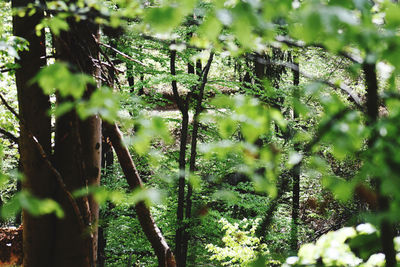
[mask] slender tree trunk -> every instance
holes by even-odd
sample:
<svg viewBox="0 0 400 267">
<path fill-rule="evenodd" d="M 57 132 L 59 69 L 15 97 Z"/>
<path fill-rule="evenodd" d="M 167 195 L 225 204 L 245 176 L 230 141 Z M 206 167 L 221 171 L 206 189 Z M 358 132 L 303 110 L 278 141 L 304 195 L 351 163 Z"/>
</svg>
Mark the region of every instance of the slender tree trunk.
<svg viewBox="0 0 400 267">
<path fill-rule="evenodd" d="M 296 164 L 291 171 L 291 175 L 293 180 L 292 187 L 292 219 L 291 244 L 291 250 L 295 252 L 298 247 L 298 235 L 299 219 L 300 197 L 300 164 Z M 295 98 L 299 98 L 298 90 L 297 86 L 299 85 L 299 70 L 293 71 L 293 85 L 295 86 L 294 90 L 296 90 L 294 96 Z M 293 110 L 293 118 L 295 121 L 298 117 L 296 110 Z M 300 152 L 297 142 L 294 146 L 296 153 Z M 293 61 L 298 70 L 299 65 L 296 57 Z"/>
<path fill-rule="evenodd" d="M 369 125 L 374 126 L 378 118 L 378 109 L 379 105 L 378 90 L 378 85 L 376 71 L 376 65 L 369 63 L 363 63 L 363 69 L 365 77 L 367 90 L 367 119 Z M 392 224 L 388 218 L 383 218 L 381 222 L 380 228 L 381 232 L 381 242 L 384 255 L 385 253 L 386 267 L 396 267 L 396 252 L 394 248 L 394 240 L 395 235 L 394 228 Z M 388 211 L 390 206 L 389 199 L 387 196 L 383 196 L 380 192 L 380 186 L 381 182 L 379 177 L 375 179 L 376 185 L 376 189 L 378 196 L 378 207 L 379 211 L 384 213 Z M 372 146 L 376 139 L 376 134 L 373 133 L 368 145 Z"/>
<path fill-rule="evenodd" d="M 214 55 L 211 53 L 208 61 L 201 78 L 201 62 L 198 61 L 196 64 L 196 71 L 198 76 L 199 74 L 199 79 L 203 78 L 195 96 L 196 101 L 196 105 L 195 112 L 193 118 L 193 126 L 191 146 L 191 152 L 190 157 L 189 170 L 190 174 L 194 174 L 196 170 L 197 143 L 198 136 L 199 122 L 199 116 L 202 111 L 202 103 L 204 96 L 204 92 L 207 81 L 208 75 Z M 186 204 L 185 217 L 188 222 L 185 226 L 183 238 L 182 251 L 182 261 L 184 266 L 186 265 L 188 249 L 188 245 L 190 237 L 189 228 L 191 224 L 190 222 L 192 209 L 192 194 L 193 190 L 192 185 L 188 182 L 188 189 L 186 199 Z"/>
<path fill-rule="evenodd" d="M 37 84 L 31 84 L 30 80 L 35 77 L 40 68 L 46 65 L 45 54 L 45 46 L 44 31 L 40 37 L 36 35 L 35 27 L 43 17 L 43 12 L 37 9 L 34 15 L 22 17 L 16 16 L 13 17 L 13 23 L 14 35 L 25 38 L 29 43 L 29 51 L 20 52 L 20 59 L 15 61 L 22 67 L 16 70 L 16 81 L 18 96 L 19 111 L 21 120 L 20 125 L 20 134 L 19 149 L 21 157 L 21 162 L 24 168 L 24 173 L 25 179 L 22 186 L 23 190 L 27 190 L 37 197 L 42 198 L 49 197 L 53 197 L 54 191 L 54 179 L 29 136 L 29 131 L 33 134 L 46 152 L 50 154 L 51 150 L 51 128 L 50 117 L 46 114 L 50 107 L 49 97 L 43 93 Z M 24 227 L 23 236 L 24 266 L 51 266 L 51 256 L 53 249 L 54 216 L 50 215 L 37 217 L 32 216 L 24 210 L 23 213 L 23 221 Z M 12 8 L 26 7 L 29 4 L 35 4 L 34 0 L 12 0 Z"/>
<path fill-rule="evenodd" d="M 189 97 L 188 95 L 185 101 L 178 93 L 177 84 L 176 80 L 172 80 L 172 87 L 175 100 L 180 111 L 182 116 L 182 120 L 180 138 L 179 164 L 178 187 L 178 196 L 177 219 L 177 228 L 175 238 L 175 254 L 178 267 L 184 266 L 182 259 L 182 248 L 184 229 L 183 221 L 184 215 L 185 190 L 186 164 L 186 157 L 187 139 L 189 118 L 188 111 L 188 107 Z M 176 51 L 172 49 L 170 57 L 170 65 L 171 73 L 174 77 L 176 74 L 176 67 L 175 63 L 176 59 Z"/>
<path fill-rule="evenodd" d="M 134 79 L 133 68 L 133 64 L 131 62 L 127 62 L 126 65 L 127 71 L 126 75 L 127 75 L 128 84 L 130 88 L 130 92 L 133 93 L 134 91 Z"/>
<path fill-rule="evenodd" d="M 174 257 L 165 239 L 160 230 L 155 223 L 153 218 L 149 209 L 142 200 L 135 205 L 136 211 L 139 221 L 146 236 L 150 242 L 158 258 L 159 267 L 175 267 L 176 265 Z M 122 135 L 115 124 L 111 125 L 107 123 L 104 123 L 107 133 L 110 138 L 115 151 L 130 188 L 132 190 L 140 188 L 143 188 L 142 181 L 137 171 L 133 161 L 127 148 L 123 143 Z"/>
</svg>

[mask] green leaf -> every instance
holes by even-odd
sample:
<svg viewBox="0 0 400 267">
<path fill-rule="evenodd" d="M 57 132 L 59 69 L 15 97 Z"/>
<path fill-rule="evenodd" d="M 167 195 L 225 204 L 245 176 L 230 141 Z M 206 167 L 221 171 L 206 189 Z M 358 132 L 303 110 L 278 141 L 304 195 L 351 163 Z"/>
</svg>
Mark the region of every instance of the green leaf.
<svg viewBox="0 0 400 267">
<path fill-rule="evenodd" d="M 175 27 L 179 25 L 179 24 L 183 18 L 182 14 L 180 13 L 179 9 L 169 6 L 166 6 L 162 7 L 150 8 L 145 16 L 145 21 L 151 25 L 156 31 L 163 32 L 168 32 L 175 28 Z"/>
<path fill-rule="evenodd" d="M 64 97 L 71 96 L 78 100 L 82 96 L 86 88 L 87 84 L 95 85 L 93 78 L 85 74 L 80 73 L 76 74 L 72 73 L 69 69 L 67 64 L 62 62 L 58 62 L 42 69 L 38 74 L 31 82 L 38 82 L 39 86 L 43 89 L 44 93 L 49 95 L 55 93 L 56 89 L 59 91 L 61 96 Z"/>
<path fill-rule="evenodd" d="M 335 197 L 339 200 L 343 202 L 347 201 L 353 197 L 353 191 L 354 187 L 353 183 L 348 182 L 341 178 L 333 176 L 325 176 L 327 177 L 323 177 L 322 182 L 325 187 L 331 190 Z"/>
</svg>

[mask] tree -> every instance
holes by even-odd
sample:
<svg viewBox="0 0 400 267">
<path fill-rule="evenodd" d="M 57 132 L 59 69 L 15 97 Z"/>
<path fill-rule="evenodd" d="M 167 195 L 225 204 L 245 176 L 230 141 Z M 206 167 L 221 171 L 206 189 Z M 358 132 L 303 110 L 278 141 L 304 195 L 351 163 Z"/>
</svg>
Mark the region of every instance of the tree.
<svg viewBox="0 0 400 267">
<path fill-rule="evenodd" d="M 43 31 L 41 36 L 36 36 L 35 26 L 43 17 L 43 12 L 38 11 L 33 16 L 13 17 L 14 34 L 26 39 L 29 43 L 29 51 L 21 52 L 20 59 L 16 62 L 22 67 L 16 70 L 16 81 L 18 92 L 20 127 L 19 149 L 21 156 L 21 161 L 24 169 L 25 177 L 23 188 L 29 190 L 36 196 L 41 198 L 52 197 L 55 186 L 55 180 L 44 160 L 41 156 L 33 139 L 33 135 L 47 154 L 50 155 L 51 149 L 51 126 L 50 117 L 46 114 L 50 107 L 50 103 L 49 96 L 45 95 L 37 84 L 30 84 L 30 81 L 36 76 L 38 72 L 46 63 L 44 57 L 46 53 L 45 41 Z M 24 232 L 24 263 L 28 266 L 48 266 L 52 265 L 52 260 L 48 257 L 43 257 L 41 251 L 52 251 L 54 246 L 53 241 L 53 232 L 55 228 L 55 218 L 51 215 L 49 215 L 37 218 L 24 211 L 23 216 Z M 34 1 L 12 1 L 13 8 L 23 8 Z"/>
<path fill-rule="evenodd" d="M 122 193 L 99 187 L 102 151 L 102 131 L 115 151 L 121 166 L 106 175 L 124 175 L 128 183 L 122 197 L 133 198 L 138 220 L 157 257 L 159 266 L 175 266 L 174 257 L 168 242 L 175 230 L 175 251 L 178 266 L 186 266 L 190 238 L 199 244 L 195 251 L 203 251 L 201 264 L 208 264 L 205 244 L 232 237 L 240 244 L 250 234 L 245 231 L 223 237 L 217 230 L 221 217 L 226 217 L 232 227 L 243 217 L 263 217 L 252 222 L 251 233 L 258 236 L 248 247 L 252 255 L 246 261 L 255 260 L 257 249 L 270 246 L 256 261 L 265 265 L 278 254 L 281 259 L 287 256 L 283 251 L 296 251 L 298 244 L 308 240 L 304 233 L 313 228 L 316 237 L 329 230 L 340 228 L 354 215 L 355 220 L 369 220 L 378 230 L 366 238 L 374 241 L 374 252 L 384 253 L 387 266 L 396 266 L 396 247 L 394 241 L 400 203 L 398 174 L 400 141 L 397 124 L 400 117 L 398 84 L 400 45 L 398 33 L 400 9 L 396 1 L 316 1 L 269 0 L 265 1 L 199 1 L 147 2 L 142 5 L 129 1 L 85 3 L 81 1 L 35 2 L 28 0 L 12 0 L 15 9 L 14 34 L 29 41 L 29 50 L 21 53 L 15 78 L 18 93 L 19 115 L 0 94 L 3 105 L 20 120 L 19 152 L 24 175 L 23 188 L 11 201 L 1 195 L 5 207 L 16 202 L 23 208 L 25 266 L 92 266 L 96 265 L 98 205 L 95 199 L 114 201 Z M 182 121 L 172 116 L 165 121 L 181 126 L 179 149 L 160 142 L 152 143 L 152 137 L 161 136 L 170 130 L 161 119 L 138 119 L 140 111 L 155 103 L 149 89 L 157 84 L 172 90 Z M 168 205 L 157 206 L 154 218 L 141 194 L 146 195 L 142 177 L 153 186 L 167 192 Z M 135 121 L 133 144 L 123 143 L 119 126 L 119 103 L 130 109 L 129 114 Z M 367 245 L 357 239 L 342 248 L 354 250 L 357 262 L 365 262 L 372 253 Z M 332 222 L 326 227 L 299 224 L 300 217 L 321 220 L 325 209 L 336 215 L 326 215 Z M 246 72 L 239 81 L 230 77 L 232 58 L 239 58 Z M 1 120 L 0 135 L 12 143 L 17 140 L 15 131 Z M 202 178 L 199 188 L 201 194 L 194 194 L 192 186 L 187 180 L 196 171 Z M 162 146 L 160 167 L 152 165 L 155 153 L 149 153 L 151 146 Z M 205 103 L 206 85 L 222 95 Z M 241 180 L 229 184 L 228 171 L 242 171 Z M 191 57 L 194 52 L 198 58 L 211 54 L 205 68 Z M 178 173 L 178 190 L 160 176 L 173 177 Z M 46 44 L 51 38 L 57 52 L 53 55 L 46 55 Z M 15 66 L 6 62 L 0 67 L 1 73 L 15 70 Z M 140 42 L 135 49 L 123 38 L 125 34 Z M 133 86 L 139 86 L 140 100 L 131 100 Z M 4 49 L 11 48 L 0 36 L 0 59 Z M 178 92 L 178 84 L 188 85 L 188 95 Z M 192 134 L 190 160 L 186 158 L 189 134 Z M 102 80 L 112 87 L 115 79 L 119 92 L 101 85 Z M 99 36 L 99 27 L 116 35 Z M 227 242 L 226 249 L 210 251 L 221 255 L 230 250 Z M 211 220 L 200 225 L 200 216 L 210 216 Z M 229 85 L 231 97 L 218 88 Z M 217 66 L 208 81 L 211 61 Z M 56 57 L 56 63 L 45 66 L 49 57 Z M 133 159 L 128 149 L 137 150 L 137 159 Z M 310 184 L 316 185 L 311 193 L 303 189 Z M 205 105 L 212 111 L 200 116 Z M 156 218 L 164 218 L 159 228 L 155 223 Z M 147 173 L 139 175 L 140 168 L 148 168 Z M 308 254 L 306 245 L 298 255 Z M 201 152 L 196 151 L 198 143 L 203 143 Z M 189 120 L 193 105 L 193 125 Z M 5 176 L 0 171 L 0 187 Z M 143 81 L 132 80 L 140 75 Z M 42 251 L 51 251 L 51 258 Z M 120 75 L 127 68 L 127 76 Z M 127 208 L 131 217 L 135 212 Z M 374 216 L 360 216 L 365 212 Z M 165 228 L 166 238 L 160 228 Z"/>
<path fill-rule="evenodd" d="M 57 106 L 68 104 L 76 98 L 87 101 L 98 86 L 87 77 L 100 77 L 100 70 L 93 62 L 100 62 L 99 37 L 99 26 L 88 20 L 77 21 L 72 17 L 67 18 L 67 27 L 60 32 L 53 33 L 58 60 L 65 63 L 58 63 L 38 74 L 46 62 L 44 31 L 38 37 L 35 29 L 44 17 L 40 8 L 33 16 L 14 17 L 14 27 L 15 35 L 25 38 L 30 44 L 29 51 L 23 53 L 18 63 L 22 66 L 17 71 L 16 76 L 20 110 L 20 115 L 16 114 L 20 120 L 21 134 L 20 151 L 26 179 L 22 189 L 36 198 L 43 199 L 54 198 L 60 205 L 63 211 L 63 218 L 56 218 L 52 215 L 40 216 L 31 214 L 35 210 L 24 210 L 24 266 L 94 266 L 97 259 L 97 226 L 100 207 L 91 194 L 75 199 L 71 192 L 84 188 L 97 187 L 100 181 L 101 157 L 101 120 L 98 114 L 88 115 L 83 120 L 74 107 L 56 118 L 54 156 L 51 147 L 51 118 L 48 114 L 50 107 L 49 96 L 42 91 L 38 84 L 51 92 L 53 86 L 61 90 L 57 92 Z M 143 223 L 143 227 L 154 227 L 154 220 L 143 202 L 137 206 L 143 220 L 151 220 Z M 61 70 L 66 75 L 67 83 L 58 87 L 56 81 L 45 87 L 48 78 Z M 26 8 L 30 2 L 26 1 L 14 1 L 13 6 L 17 8 Z M 168 250 L 168 266 L 173 266 L 173 254 Z M 153 244 L 166 243 L 157 237 L 153 237 Z M 167 251 L 159 259 L 166 261 Z M 44 251 L 51 251 L 51 256 L 41 253 Z M 61 89 L 73 90 L 67 93 Z M 35 78 L 38 83 L 32 83 Z M 159 231 L 158 236 L 163 238 Z"/>
</svg>

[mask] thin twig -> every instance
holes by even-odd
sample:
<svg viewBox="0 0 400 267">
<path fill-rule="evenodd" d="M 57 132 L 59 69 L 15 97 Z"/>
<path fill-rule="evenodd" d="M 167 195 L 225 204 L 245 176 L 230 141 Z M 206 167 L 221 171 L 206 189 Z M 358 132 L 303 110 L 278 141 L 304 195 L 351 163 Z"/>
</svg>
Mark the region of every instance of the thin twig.
<svg viewBox="0 0 400 267">
<path fill-rule="evenodd" d="M 128 55 L 124 53 L 109 45 L 99 42 L 98 43 L 98 44 L 105 47 L 110 49 L 119 54 L 125 58 L 130 60 L 131 61 L 136 63 L 144 67 L 147 67 L 144 63 L 136 59 L 135 59 Z"/>
<path fill-rule="evenodd" d="M 17 68 L 8 68 L 6 69 L 2 69 L 1 68 L 0 73 L 4 73 L 17 70 Z"/>
<path fill-rule="evenodd" d="M 290 39 L 288 37 L 282 36 L 280 35 L 275 38 L 276 41 L 287 45 L 292 47 L 303 48 L 307 48 L 311 47 L 324 49 L 324 50 L 328 51 L 328 50 L 324 45 L 320 44 L 306 44 L 303 42 Z M 339 51 L 338 54 L 348 59 L 354 63 L 360 64 L 362 63 L 362 59 L 355 56 L 349 54 L 343 51 Z"/>
<path fill-rule="evenodd" d="M 14 143 L 18 144 L 18 137 L 17 137 L 11 133 L 2 128 L 0 128 L 0 134 L 3 134 L 6 138 L 7 136 L 8 140 L 12 141 Z"/>
<path fill-rule="evenodd" d="M 14 114 L 15 117 L 21 121 L 19 114 L 15 111 L 15 109 L 10 106 L 1 93 L 0 94 L 0 98 L 4 106 L 13 114 Z"/>
</svg>

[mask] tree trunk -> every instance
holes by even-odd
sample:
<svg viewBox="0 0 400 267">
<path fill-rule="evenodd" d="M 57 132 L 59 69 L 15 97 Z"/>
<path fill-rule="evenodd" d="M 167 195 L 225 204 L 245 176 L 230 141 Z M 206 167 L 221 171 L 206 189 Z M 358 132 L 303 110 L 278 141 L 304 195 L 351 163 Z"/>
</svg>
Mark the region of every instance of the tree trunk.
<svg viewBox="0 0 400 267">
<path fill-rule="evenodd" d="M 142 200 L 135 205 L 137 215 L 142 228 L 146 236 L 150 242 L 158 258 L 159 267 L 175 267 L 176 265 L 174 257 L 165 239 L 160 230 L 155 223 L 153 218 L 149 209 Z M 137 171 L 133 161 L 127 148 L 123 143 L 123 138 L 118 128 L 115 124 L 111 125 L 104 122 L 107 134 L 110 138 L 115 151 L 130 188 L 132 190 L 143 188 L 142 181 Z"/>
<path fill-rule="evenodd" d="M 202 111 L 202 102 L 204 97 L 204 93 L 206 82 L 207 84 L 208 75 L 214 55 L 210 54 L 207 64 L 202 74 L 201 67 L 201 61 L 196 61 L 196 72 L 200 80 L 202 77 L 201 83 L 195 94 L 196 103 L 195 112 L 193 118 L 193 126 L 191 146 L 191 150 L 189 166 L 189 171 L 192 175 L 196 170 L 197 144 L 199 124 L 199 116 Z M 190 237 L 189 228 L 191 224 L 190 222 L 192 209 L 192 194 L 193 190 L 192 185 L 188 182 L 188 189 L 186 199 L 186 205 L 185 216 L 187 223 L 184 230 L 182 248 L 182 261 L 184 266 L 186 265 L 188 249 L 188 245 Z"/>
<path fill-rule="evenodd" d="M 126 64 L 127 73 L 126 73 L 128 84 L 130 88 L 130 92 L 133 93 L 134 91 L 134 79 L 133 68 L 133 64 L 130 62 L 126 62 L 125 66 Z"/>
<path fill-rule="evenodd" d="M 101 119 L 97 116 L 92 116 L 84 121 L 80 120 L 74 110 L 56 119 L 56 137 L 55 154 L 56 166 L 60 172 L 69 191 L 71 191 L 89 186 L 99 186 L 101 163 Z M 54 263 L 58 266 L 94 266 L 97 255 L 97 233 L 98 205 L 91 196 L 76 199 L 82 218 L 77 218 L 68 200 L 59 192 L 57 195 L 66 215 L 64 219 L 57 221 Z M 59 59 L 70 63 L 76 69 L 72 70 L 99 77 L 98 69 L 93 65 L 91 57 L 98 59 L 98 47 L 94 38 L 98 36 L 98 26 L 85 21 L 79 22 L 69 20 L 70 31 L 61 33 L 55 41 Z M 94 90 L 94 86 L 89 86 L 83 97 L 88 98 Z M 62 104 L 66 99 L 58 98 L 58 102 Z M 83 230 L 80 222 L 83 218 L 84 228 Z"/>
<path fill-rule="evenodd" d="M 379 105 L 378 96 L 378 85 L 376 71 L 376 65 L 369 63 L 363 63 L 363 69 L 365 77 L 367 90 L 367 99 L 366 103 L 367 107 L 367 122 L 370 126 L 374 126 L 378 118 L 378 109 Z M 394 246 L 394 236 L 395 238 L 394 228 L 392 224 L 388 218 L 383 218 L 381 222 L 380 228 L 381 232 L 381 242 L 386 261 L 386 267 L 396 267 L 396 252 Z M 384 213 L 388 211 L 390 207 L 389 199 L 387 196 L 383 196 L 380 192 L 380 183 L 381 185 L 380 177 L 374 178 L 376 185 L 376 191 L 378 195 L 378 208 L 380 212 Z M 376 140 L 377 135 L 374 130 L 369 141 L 369 145 L 371 148 Z"/>
<path fill-rule="evenodd" d="M 43 93 L 37 84 L 31 84 L 30 80 L 35 77 L 40 68 L 46 65 L 45 54 L 45 44 L 44 31 L 40 37 L 36 35 L 35 27 L 43 17 L 43 12 L 37 9 L 35 15 L 22 17 L 16 16 L 13 17 L 13 25 L 14 35 L 25 38 L 29 43 L 29 51 L 20 52 L 20 59 L 15 61 L 22 67 L 16 70 L 16 81 L 20 118 L 20 136 L 19 149 L 24 172 L 25 179 L 23 185 L 23 190 L 28 190 L 35 196 L 40 198 L 53 197 L 54 191 L 54 179 L 29 136 L 29 131 L 33 134 L 46 152 L 50 154 L 51 150 L 51 130 L 50 117 L 46 114 L 50 107 L 49 97 Z M 23 236 L 24 266 L 51 266 L 51 256 L 53 249 L 54 216 L 50 215 L 37 217 L 32 216 L 24 210 L 23 213 L 23 221 L 24 227 Z M 12 0 L 12 8 L 25 7 L 29 4 L 35 4 L 34 0 Z"/>
<path fill-rule="evenodd" d="M 179 164 L 178 187 L 178 196 L 177 219 L 177 226 L 175 238 L 175 252 L 177 264 L 179 266 L 186 266 L 182 259 L 182 249 L 184 229 L 183 221 L 184 215 L 185 189 L 186 163 L 186 159 L 187 139 L 189 118 L 188 111 L 188 107 L 189 97 L 188 95 L 185 101 L 178 93 L 177 84 L 176 80 L 172 80 L 172 88 L 175 100 L 176 103 L 180 111 L 182 116 L 182 120 L 180 138 Z M 171 75 L 176 76 L 176 67 L 175 63 L 176 59 L 176 51 L 172 49 L 170 57 L 170 63 Z M 190 67 L 188 71 L 194 72 L 194 67 Z"/>
<path fill-rule="evenodd" d="M 300 164 L 296 164 L 291 170 L 291 175 L 293 180 L 292 189 L 292 223 L 291 240 L 290 244 L 292 252 L 296 252 L 298 247 L 298 235 L 299 219 L 300 197 Z M 296 57 L 294 61 L 295 66 L 297 66 L 297 70 L 293 72 L 293 85 L 295 86 L 294 91 L 295 89 L 294 97 L 299 98 L 298 88 L 299 82 L 299 65 Z M 293 110 L 293 118 L 295 122 L 298 117 L 296 110 Z M 294 144 L 294 148 L 297 153 L 299 152 L 299 148 L 297 143 Z"/>
</svg>

